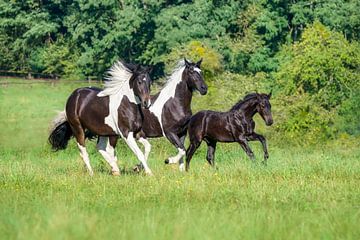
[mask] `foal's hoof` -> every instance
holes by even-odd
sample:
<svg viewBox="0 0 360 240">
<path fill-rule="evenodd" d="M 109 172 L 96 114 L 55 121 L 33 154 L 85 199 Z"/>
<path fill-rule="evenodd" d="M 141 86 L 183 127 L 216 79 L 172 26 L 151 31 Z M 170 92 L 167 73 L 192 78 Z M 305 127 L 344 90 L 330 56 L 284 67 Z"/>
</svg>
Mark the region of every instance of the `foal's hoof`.
<svg viewBox="0 0 360 240">
<path fill-rule="evenodd" d="M 163 162 L 166 164 L 169 164 L 169 159 L 167 159 Z"/>
<path fill-rule="evenodd" d="M 112 173 L 110 173 L 114 176 L 120 176 L 120 172 L 118 171 L 112 171 Z"/>
</svg>

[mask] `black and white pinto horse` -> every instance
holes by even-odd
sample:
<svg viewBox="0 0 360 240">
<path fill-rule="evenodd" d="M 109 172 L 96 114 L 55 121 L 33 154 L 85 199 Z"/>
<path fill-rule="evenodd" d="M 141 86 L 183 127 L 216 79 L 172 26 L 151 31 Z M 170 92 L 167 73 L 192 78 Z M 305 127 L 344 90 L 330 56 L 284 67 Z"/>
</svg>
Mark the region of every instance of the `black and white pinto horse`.
<svg viewBox="0 0 360 240">
<path fill-rule="evenodd" d="M 85 145 L 86 132 L 89 131 L 99 136 L 97 147 L 99 151 L 112 168 L 112 175 L 119 175 L 120 173 L 112 141 L 118 136 L 122 137 L 144 167 L 146 173 L 150 175 L 153 174 L 148 166 L 144 155 L 138 146 L 135 137 L 142 127 L 143 121 L 141 105 L 146 108 L 151 106 L 150 97 L 150 86 L 151 80 L 149 74 L 150 69 L 136 65 L 128 64 L 118 61 L 110 68 L 104 90 L 90 87 L 76 89 L 68 98 L 65 109 L 53 122 L 52 130 L 49 137 L 49 141 L 54 150 L 65 149 L 70 138 L 74 135 L 82 158 L 91 176 L 93 172 Z M 110 140 L 106 137 L 100 136 L 111 136 Z"/>
<path fill-rule="evenodd" d="M 269 156 L 265 137 L 255 132 L 255 123 L 252 117 L 258 112 L 268 126 L 272 125 L 273 121 L 270 102 L 271 94 L 266 94 L 250 93 L 232 107 L 229 112 L 220 112 L 208 110 L 201 111 L 193 115 L 189 123 L 188 129 L 190 141 L 190 145 L 186 153 L 186 170 L 189 171 L 190 162 L 194 153 L 200 145 L 202 141 L 206 142 L 208 146 L 207 156 L 206 159 L 211 166 L 214 166 L 214 158 L 217 142 L 238 142 L 250 158 L 250 159 L 254 160 L 254 154 L 247 141 L 260 141 L 263 147 L 264 155 L 264 162 L 265 166 Z"/>
<path fill-rule="evenodd" d="M 147 138 L 156 138 L 165 136 L 178 150 L 178 154 L 165 160 L 165 163 L 175 164 L 180 162 L 179 168 L 182 172 L 185 168 L 182 158 L 185 154 L 185 150 L 184 143 L 187 132 L 187 125 L 192 115 L 191 106 L 192 95 L 194 90 L 198 90 L 202 96 L 207 93 L 207 86 L 204 81 L 200 68 L 202 59 L 196 63 L 192 63 L 184 59 L 184 61 L 180 61 L 175 69 L 167 79 L 167 82 L 161 91 L 155 95 L 151 96 L 151 107 L 148 109 L 143 109 L 144 123 L 141 130 L 137 135 L 138 141 L 144 145 L 144 153 L 146 162 L 152 147 Z M 110 136 L 110 142 L 116 144 L 116 137 Z M 133 169 L 138 171 L 144 167 L 140 164 Z M 116 145 L 112 145 L 113 149 Z"/>
</svg>

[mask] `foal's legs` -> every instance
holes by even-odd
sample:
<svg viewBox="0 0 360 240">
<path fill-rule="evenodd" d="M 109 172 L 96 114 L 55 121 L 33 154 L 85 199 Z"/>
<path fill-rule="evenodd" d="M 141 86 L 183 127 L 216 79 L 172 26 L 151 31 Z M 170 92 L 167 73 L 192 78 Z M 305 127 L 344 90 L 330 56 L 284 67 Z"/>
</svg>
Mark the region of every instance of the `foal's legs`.
<svg viewBox="0 0 360 240">
<path fill-rule="evenodd" d="M 247 140 L 243 137 L 239 137 L 238 141 L 240 145 L 252 161 L 255 161 L 254 156 L 254 154 L 249 145 Z"/>
<path fill-rule="evenodd" d="M 116 162 L 116 160 L 114 148 L 110 143 L 110 141 L 108 137 L 104 137 L 100 136 L 98 140 L 97 147 L 97 148 L 100 153 L 112 168 L 112 174 L 115 175 L 120 175 L 119 167 L 118 166 Z"/>
<path fill-rule="evenodd" d="M 214 141 L 207 141 L 208 147 L 207 156 L 206 158 L 209 164 L 213 167 L 214 167 L 214 159 L 216 147 L 216 142 Z"/>
<path fill-rule="evenodd" d="M 267 146 L 266 140 L 264 136 L 256 133 L 254 132 L 253 134 L 248 137 L 248 140 L 252 141 L 257 140 L 261 142 L 263 148 L 264 154 L 264 160 L 263 162 L 265 166 L 267 164 L 267 160 L 269 157 Z"/>
</svg>

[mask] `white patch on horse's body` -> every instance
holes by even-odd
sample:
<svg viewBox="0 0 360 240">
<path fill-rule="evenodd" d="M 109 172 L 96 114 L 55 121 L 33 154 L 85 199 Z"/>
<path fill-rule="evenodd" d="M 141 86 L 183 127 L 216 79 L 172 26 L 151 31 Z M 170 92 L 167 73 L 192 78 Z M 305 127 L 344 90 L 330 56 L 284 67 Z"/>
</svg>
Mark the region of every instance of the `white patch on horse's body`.
<svg viewBox="0 0 360 240">
<path fill-rule="evenodd" d="M 82 158 L 89 172 L 90 176 L 93 176 L 93 172 L 92 168 L 90 164 L 89 156 L 86 150 L 86 148 L 78 143 L 77 144 L 80 150 L 80 155 Z"/>
<path fill-rule="evenodd" d="M 129 81 L 132 76 L 131 71 L 124 66 L 119 60 L 112 66 L 108 72 L 109 76 L 106 78 L 107 80 L 105 83 L 105 89 L 100 92 L 96 95 L 99 97 L 109 96 L 109 115 L 105 118 L 104 122 L 113 129 L 115 133 L 123 137 L 123 133 L 120 130 L 118 124 L 118 109 L 124 96 L 128 98 L 130 102 L 137 104 L 140 102 L 129 85 Z"/>
<path fill-rule="evenodd" d="M 115 174 L 119 174 L 120 172 L 119 168 L 116 162 L 117 162 L 117 160 L 115 156 L 115 152 L 114 148 L 110 145 L 108 137 L 101 137 L 100 135 L 99 140 L 97 146 L 97 148 L 100 153 L 112 168 L 112 173 Z"/>
<path fill-rule="evenodd" d="M 165 136 L 165 135 L 162 123 L 162 111 L 164 106 L 169 99 L 174 97 L 175 95 L 175 91 L 177 86 L 182 80 L 182 74 L 185 68 L 184 63 L 183 61 L 180 61 L 177 68 L 176 68 L 168 79 L 168 80 L 165 86 L 160 92 L 158 97 L 149 109 L 150 113 L 151 112 L 155 115 L 159 122 L 162 130 L 163 136 Z"/>
<path fill-rule="evenodd" d="M 169 157 L 168 160 L 169 160 L 169 164 L 174 164 L 178 163 L 181 158 L 186 154 L 185 150 L 184 150 L 180 148 L 178 148 L 178 153 L 177 155 L 173 157 Z"/>
</svg>

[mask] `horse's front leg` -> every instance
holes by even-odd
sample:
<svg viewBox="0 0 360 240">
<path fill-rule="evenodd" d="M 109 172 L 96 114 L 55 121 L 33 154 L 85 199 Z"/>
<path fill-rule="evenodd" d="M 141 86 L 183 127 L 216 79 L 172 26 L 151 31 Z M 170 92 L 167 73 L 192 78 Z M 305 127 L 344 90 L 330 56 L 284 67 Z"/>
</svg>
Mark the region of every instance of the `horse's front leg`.
<svg viewBox="0 0 360 240">
<path fill-rule="evenodd" d="M 248 142 L 245 137 L 240 136 L 238 140 L 238 141 L 240 145 L 252 161 L 254 162 L 255 160 L 254 154 L 249 145 Z"/>
<path fill-rule="evenodd" d="M 170 157 L 167 159 L 165 161 L 166 164 L 175 164 L 179 162 L 182 157 L 186 154 L 186 151 L 183 143 L 177 134 L 176 134 L 172 132 L 165 134 L 169 141 L 178 149 L 178 153 L 176 156 Z"/>
<path fill-rule="evenodd" d="M 128 136 L 125 139 L 124 137 L 125 141 L 130 148 L 135 154 L 143 166 L 146 174 L 151 175 L 152 175 L 152 172 L 150 168 L 148 167 L 147 162 L 144 155 L 141 150 L 138 146 L 134 137 L 134 136 L 133 132 L 129 132 Z"/>
<path fill-rule="evenodd" d="M 266 140 L 264 136 L 256 133 L 254 132 L 253 134 L 248 137 L 248 138 L 250 141 L 254 141 L 257 140 L 261 142 L 263 148 L 264 154 L 264 162 L 263 160 L 264 165 L 267 165 L 267 159 L 269 158 L 268 147 L 267 149 L 267 144 Z"/>
</svg>

